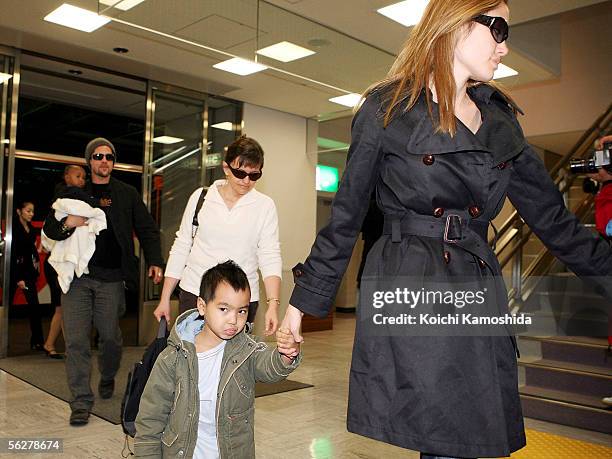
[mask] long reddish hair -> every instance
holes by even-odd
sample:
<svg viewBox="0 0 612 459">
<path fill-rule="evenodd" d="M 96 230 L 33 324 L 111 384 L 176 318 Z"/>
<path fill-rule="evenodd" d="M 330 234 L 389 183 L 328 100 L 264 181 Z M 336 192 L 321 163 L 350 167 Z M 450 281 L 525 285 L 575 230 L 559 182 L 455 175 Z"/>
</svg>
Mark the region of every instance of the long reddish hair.
<svg viewBox="0 0 612 459">
<path fill-rule="evenodd" d="M 383 101 L 385 109 L 384 125 L 386 126 L 401 107 L 405 112 L 413 107 L 424 89 L 430 117 L 433 119 L 431 96 L 427 89 L 432 81 L 437 97 L 439 120 L 438 130 L 454 136 L 457 130 L 454 106 L 456 86 L 453 74 L 453 60 L 455 47 L 462 27 L 467 24 L 471 27 L 472 18 L 491 10 L 503 3 L 507 4 L 509 0 L 431 0 L 427 6 L 422 18 L 412 31 L 385 78 L 369 87 L 364 94 L 364 98 L 374 91 L 384 89 Z M 512 102 L 511 98 L 496 83 L 488 82 L 493 86 Z M 481 83 L 471 80 L 468 85 L 476 85 Z"/>
</svg>

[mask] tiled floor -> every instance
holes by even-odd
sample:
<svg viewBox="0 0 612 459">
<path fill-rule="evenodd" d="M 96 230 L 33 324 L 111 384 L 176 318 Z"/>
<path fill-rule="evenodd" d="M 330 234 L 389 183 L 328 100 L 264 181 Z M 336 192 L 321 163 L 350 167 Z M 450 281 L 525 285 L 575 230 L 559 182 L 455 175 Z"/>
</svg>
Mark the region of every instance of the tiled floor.
<svg viewBox="0 0 612 459">
<path fill-rule="evenodd" d="M 293 379 L 312 384 L 316 387 L 256 399 L 256 446 L 258 458 L 273 459 L 389 458 L 418 458 L 418 454 L 348 433 L 345 424 L 349 366 L 354 324 L 352 316 L 336 316 L 334 330 L 307 334 L 304 352 L 305 362 L 292 376 Z M 0 371 L 0 437 L 38 437 L 63 439 L 64 453 L 55 455 L 45 454 L 30 455 L 20 453 L 17 457 L 100 458 L 119 458 L 124 444 L 124 437 L 120 428 L 94 416 L 86 427 L 73 428 L 68 425 L 69 408 L 68 404 Z M 554 457 L 576 459 L 606 457 L 608 450 L 600 446 L 612 446 L 612 436 L 527 419 L 525 424 L 532 430 L 549 433 L 600 445 L 592 451 L 604 451 L 604 456 L 594 456 L 587 443 L 573 442 L 563 443 L 571 447 L 560 448 Z M 548 459 L 547 451 L 552 454 L 546 443 L 562 442 L 558 437 L 527 432 L 532 444 L 520 452 L 520 459 Z"/>
</svg>

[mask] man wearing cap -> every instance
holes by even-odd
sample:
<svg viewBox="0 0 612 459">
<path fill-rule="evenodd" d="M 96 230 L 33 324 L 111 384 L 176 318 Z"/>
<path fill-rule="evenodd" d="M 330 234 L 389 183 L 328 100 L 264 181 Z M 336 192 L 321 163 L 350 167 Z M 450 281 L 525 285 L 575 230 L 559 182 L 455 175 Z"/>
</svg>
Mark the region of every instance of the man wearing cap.
<svg viewBox="0 0 612 459">
<path fill-rule="evenodd" d="M 66 370 L 70 389 L 72 394 L 70 424 L 75 426 L 87 424 L 94 397 L 90 384 L 91 368 L 90 334 L 92 321 L 99 334 L 99 366 L 101 377 L 98 386 L 99 397 L 106 399 L 112 397 L 114 389 L 114 378 L 119 368 L 122 350 L 122 338 L 119 326 L 119 317 L 125 310 L 125 288 L 137 289 L 139 266 L 135 253 L 132 233 L 136 233 L 149 266 L 148 275 L 158 284 L 162 278 L 162 267 L 163 263 L 159 230 L 135 188 L 110 176 L 117 158 L 115 147 L 105 138 L 96 138 L 89 142 L 85 150 L 85 159 L 91 171 L 91 179 L 83 189 L 97 202 L 101 203 L 107 219 L 107 228 L 97 236 L 95 251 L 88 264 L 89 273 L 73 280 L 67 293 L 62 295 L 62 304 L 64 316 L 64 336 L 66 344 Z M 56 220 L 53 212 L 45 220 L 44 231 L 50 239 L 63 240 L 71 235 L 76 227 L 87 225 L 85 217 L 70 215 L 60 221 Z"/>
</svg>

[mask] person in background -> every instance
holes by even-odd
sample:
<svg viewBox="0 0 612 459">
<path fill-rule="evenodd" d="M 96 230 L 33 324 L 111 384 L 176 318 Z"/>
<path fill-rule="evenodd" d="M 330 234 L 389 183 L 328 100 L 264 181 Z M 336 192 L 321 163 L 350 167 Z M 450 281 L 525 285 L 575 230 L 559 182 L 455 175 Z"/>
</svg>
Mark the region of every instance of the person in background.
<svg viewBox="0 0 612 459">
<path fill-rule="evenodd" d="M 27 302 L 31 336 L 30 341 L 31 350 L 43 351 L 43 334 L 41 318 L 41 309 L 39 303 L 36 283 L 40 274 L 40 264 L 38 251 L 36 245 L 36 233 L 31 224 L 35 209 L 32 201 L 19 201 L 16 210 L 16 217 L 13 221 L 12 230 L 11 278 L 9 296 L 11 303 L 18 288 L 22 291 Z"/>
<path fill-rule="evenodd" d="M 242 135 L 227 147 L 223 167 L 227 179 L 214 182 L 209 188 L 197 217 L 199 226 L 193 227 L 193 220 L 198 200 L 202 193 L 202 187 L 193 192 L 186 206 L 181 223 L 169 256 L 160 301 L 153 314 L 159 320 L 163 316 L 170 321 L 170 297 L 177 284 L 180 288 L 179 313 L 195 307 L 201 278 L 204 272 L 213 266 L 228 259 L 234 260 L 247 274 L 250 284 L 251 302 L 248 321 L 253 324 L 259 301 L 259 280 L 257 269 L 261 271 L 266 292 L 265 335 L 272 335 L 277 329 L 282 269 L 277 212 L 272 199 L 254 189 L 256 181 L 261 178 L 264 161 L 263 149 L 256 140 Z"/>
<path fill-rule="evenodd" d="M 114 145 L 108 139 L 96 138 L 89 142 L 85 149 L 85 159 L 91 171 L 91 179 L 85 185 L 85 192 L 97 202 L 104 198 L 109 205 L 102 208 L 106 217 L 107 229 L 99 233 L 95 240 L 95 250 L 88 264 L 89 273 L 73 279 L 67 292 L 62 295 L 64 334 L 66 345 L 66 369 L 69 386 L 72 394 L 70 424 L 74 426 L 87 424 L 94 397 L 90 384 L 91 368 L 90 331 L 93 323 L 99 334 L 99 365 L 101 376 L 98 386 L 98 393 L 102 399 L 112 398 L 115 386 L 115 376 L 119 368 L 122 354 L 122 337 L 118 318 L 125 308 L 125 286 L 136 288 L 138 281 L 138 260 L 135 254 L 133 232 L 137 235 L 149 268 L 148 274 L 156 284 L 162 279 L 162 265 L 161 244 L 159 231 L 136 189 L 131 186 L 111 177 L 117 156 Z M 45 221 L 44 232 L 48 238 L 58 241 L 65 240 L 73 234 L 76 227 L 87 225 L 87 219 L 77 215 L 68 215 L 58 222 L 53 211 Z"/>
</svg>

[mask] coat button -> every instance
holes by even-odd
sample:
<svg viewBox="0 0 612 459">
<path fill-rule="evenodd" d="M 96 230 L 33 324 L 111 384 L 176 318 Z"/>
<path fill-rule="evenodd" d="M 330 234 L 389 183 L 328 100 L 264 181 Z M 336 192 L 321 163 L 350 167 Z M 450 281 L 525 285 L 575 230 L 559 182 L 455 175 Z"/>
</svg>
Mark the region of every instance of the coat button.
<svg viewBox="0 0 612 459">
<path fill-rule="evenodd" d="M 485 268 L 486 266 L 486 264 L 482 259 L 478 258 L 478 263 L 481 268 Z"/>
<path fill-rule="evenodd" d="M 444 213 L 444 209 L 440 207 L 438 207 L 434 209 L 433 214 L 436 218 L 440 218 Z"/>
<path fill-rule="evenodd" d="M 506 165 L 507 165 L 506 162 L 501 162 L 501 163 L 497 165 L 497 168 L 501 170 L 505 169 Z"/>
<path fill-rule="evenodd" d="M 476 218 L 482 214 L 481 210 L 478 206 L 474 205 L 472 206 L 470 206 L 468 210 L 470 215 L 474 218 Z"/>
<path fill-rule="evenodd" d="M 435 158 L 433 155 L 429 154 L 428 155 L 424 155 L 422 158 L 422 160 L 424 164 L 429 166 L 433 164 L 435 162 Z"/>
<path fill-rule="evenodd" d="M 451 256 L 449 251 L 444 251 L 444 259 L 446 264 L 449 264 L 451 259 Z"/>
<path fill-rule="evenodd" d="M 303 271 L 300 269 L 295 269 L 294 272 L 295 277 L 301 277 L 303 275 Z"/>
</svg>

